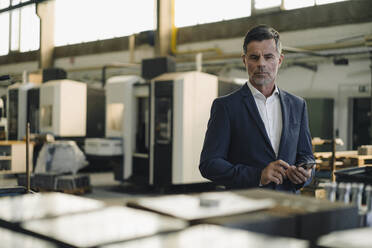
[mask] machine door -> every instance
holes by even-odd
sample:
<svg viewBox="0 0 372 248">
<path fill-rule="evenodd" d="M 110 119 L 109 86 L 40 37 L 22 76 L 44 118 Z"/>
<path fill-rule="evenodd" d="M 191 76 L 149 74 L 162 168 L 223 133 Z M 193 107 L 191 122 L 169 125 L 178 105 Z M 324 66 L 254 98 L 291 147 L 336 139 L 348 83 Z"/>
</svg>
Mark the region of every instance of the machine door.
<svg viewBox="0 0 372 248">
<path fill-rule="evenodd" d="M 30 124 L 30 132 L 33 133 L 40 133 L 39 121 L 40 103 L 40 90 L 39 88 L 36 88 L 28 90 L 27 95 L 27 120 Z"/>
<path fill-rule="evenodd" d="M 148 95 L 146 96 L 136 97 L 136 116 L 135 139 L 135 152 L 133 153 L 132 162 L 133 166 L 132 173 L 132 179 L 137 183 L 144 184 L 148 183 L 149 179 L 149 131 L 150 127 L 149 124 L 149 101 L 150 99 Z"/>
<path fill-rule="evenodd" d="M 154 170 L 154 179 L 153 181 L 155 186 L 166 186 L 172 184 L 172 146 L 173 132 L 172 134 L 173 126 L 173 81 L 168 81 L 164 82 L 156 82 L 155 87 L 155 91 L 154 93 L 155 97 L 154 130 L 154 164 L 153 162 Z"/>
<path fill-rule="evenodd" d="M 18 92 L 20 91 L 16 90 L 9 90 L 9 100 L 8 123 L 8 139 L 11 140 L 17 140 L 18 136 L 18 131 L 17 133 L 18 127 L 18 96 L 19 98 Z"/>
</svg>

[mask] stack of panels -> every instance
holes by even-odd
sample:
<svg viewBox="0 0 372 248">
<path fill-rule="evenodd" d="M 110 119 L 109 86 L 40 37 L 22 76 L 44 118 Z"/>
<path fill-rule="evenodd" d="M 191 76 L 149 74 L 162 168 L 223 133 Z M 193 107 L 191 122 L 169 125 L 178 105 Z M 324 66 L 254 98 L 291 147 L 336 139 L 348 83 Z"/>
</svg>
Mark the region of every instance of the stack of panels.
<svg viewBox="0 0 372 248">
<path fill-rule="evenodd" d="M 81 175 L 75 174 L 77 175 L 68 175 L 58 176 L 56 179 L 56 190 L 61 191 L 67 191 L 77 189 L 85 189 L 90 188 L 90 179 L 88 175 Z"/>
<path fill-rule="evenodd" d="M 90 179 L 89 175 L 78 174 L 70 175 L 59 175 L 55 173 L 39 173 L 30 175 L 30 185 L 31 189 L 38 191 L 38 190 L 43 191 L 53 191 L 72 192 L 79 189 L 90 189 L 91 185 L 90 183 Z M 17 179 L 18 185 L 26 187 L 26 174 L 20 174 Z"/>
<path fill-rule="evenodd" d="M 58 246 L 52 243 L 32 236 L 20 233 L 0 227 L 1 247 L 4 248 L 58 248 Z"/>
<path fill-rule="evenodd" d="M 358 229 L 343 231 L 339 231 L 330 233 L 319 238 L 317 244 L 319 248 L 368 248 L 372 246 L 371 235 L 372 237 L 372 228 L 358 228 Z"/>
<path fill-rule="evenodd" d="M 248 247 L 263 248 L 271 247 L 269 248 L 305 248 L 310 247 L 307 241 L 289 238 L 274 237 L 240 230 L 211 225 L 196 225 L 185 230 L 173 233 L 158 235 L 151 237 L 138 240 L 114 244 L 101 247 L 102 248 L 138 248 L 142 247 L 161 248 L 204 248 L 206 247 L 221 248 L 231 247 L 236 248 L 246 248 Z"/>
<path fill-rule="evenodd" d="M 18 174 L 17 179 L 17 184 L 20 186 L 27 187 L 27 179 L 26 174 Z M 30 177 L 30 185 L 31 189 L 35 189 L 35 179 L 34 174 L 31 174 Z"/>
<path fill-rule="evenodd" d="M 4 197 L 0 199 L 0 226 L 13 231 L 11 232 L 18 232 L 51 242 L 59 247 L 96 247 L 112 243 L 116 243 L 163 233 L 182 230 L 187 227 L 187 223 L 181 220 L 152 213 L 120 206 L 104 208 L 104 204 L 102 202 L 85 198 L 59 193 L 41 193 L 10 197 Z M 44 247 L 42 245 L 34 247 Z M 22 245 L 18 247 L 26 247 Z"/>
<path fill-rule="evenodd" d="M 99 210 L 70 215 L 66 215 L 53 218 L 39 220 L 35 220 L 22 223 L 22 228 L 31 233 L 41 236 L 61 245 L 69 247 L 95 247 L 112 243 L 126 241 L 166 232 L 176 231 L 184 229 L 187 225 L 184 221 L 148 212 L 124 207 L 115 206 Z"/>
<path fill-rule="evenodd" d="M 192 224 L 213 224 L 236 228 L 273 235 L 278 235 L 308 240 L 314 242 L 320 236 L 328 233 L 332 231 L 355 228 L 359 226 L 358 206 L 337 202 L 332 202 L 274 191 L 257 189 L 252 190 L 244 190 L 231 192 L 239 196 L 233 199 L 226 196 L 226 192 L 213 193 L 204 193 L 200 195 L 194 195 L 194 200 L 188 200 L 180 201 L 180 197 L 185 197 L 177 195 L 160 197 L 150 200 L 146 198 L 129 200 L 127 204 L 133 207 L 144 208 L 151 211 L 157 212 L 187 220 Z M 261 201 L 271 200 L 273 204 L 257 208 L 235 210 L 243 205 L 244 200 L 233 200 L 242 198 L 251 201 L 247 206 L 253 206 Z M 202 206 L 202 198 L 208 198 L 209 201 L 217 200 L 217 203 L 206 206 Z M 213 214 L 222 210 L 224 206 L 228 206 L 231 209 L 221 214 Z M 200 200 L 200 205 L 198 205 L 198 197 Z"/>
<path fill-rule="evenodd" d="M 0 198 L 0 225 L 9 228 L 19 229 L 21 223 L 38 219 L 48 218 L 58 216 L 78 213 L 81 212 L 97 210 L 105 206 L 103 203 L 99 201 L 60 193 L 39 193 L 37 194 L 28 194 L 11 197 L 4 197 Z"/>
<path fill-rule="evenodd" d="M 49 190 L 54 190 L 56 187 L 56 179 L 58 175 L 57 173 L 53 173 L 49 172 L 50 173 L 38 173 L 34 175 L 34 185 L 36 189 Z"/>
</svg>

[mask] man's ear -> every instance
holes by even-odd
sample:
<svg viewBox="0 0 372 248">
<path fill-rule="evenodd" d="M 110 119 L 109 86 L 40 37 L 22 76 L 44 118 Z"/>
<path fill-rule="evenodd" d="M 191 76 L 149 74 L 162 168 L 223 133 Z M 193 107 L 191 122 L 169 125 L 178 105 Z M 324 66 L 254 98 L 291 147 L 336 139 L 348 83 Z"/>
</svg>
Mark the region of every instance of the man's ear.
<svg viewBox="0 0 372 248">
<path fill-rule="evenodd" d="M 280 54 L 279 61 L 279 67 L 280 67 L 284 59 L 284 54 Z"/>
<path fill-rule="evenodd" d="M 245 54 L 242 54 L 241 57 L 244 65 L 246 65 L 246 63 L 245 58 L 246 58 Z"/>
</svg>

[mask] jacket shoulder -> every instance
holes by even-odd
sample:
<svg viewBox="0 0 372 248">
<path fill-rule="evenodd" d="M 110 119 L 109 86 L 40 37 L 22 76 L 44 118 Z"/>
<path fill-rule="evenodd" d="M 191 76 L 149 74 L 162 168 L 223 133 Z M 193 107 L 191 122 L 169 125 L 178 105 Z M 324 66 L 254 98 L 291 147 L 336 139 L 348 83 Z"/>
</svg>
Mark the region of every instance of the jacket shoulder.
<svg viewBox="0 0 372 248">
<path fill-rule="evenodd" d="M 282 90 L 280 90 L 282 95 L 284 96 L 291 100 L 291 101 L 295 103 L 302 104 L 305 102 L 304 98 L 301 97 L 290 93 L 286 91 Z"/>
<path fill-rule="evenodd" d="M 243 87 L 237 89 L 232 92 L 228 94 L 223 96 L 219 96 L 219 97 L 215 99 L 215 102 L 222 103 L 222 104 L 231 103 L 236 101 L 240 101 L 238 100 L 241 99 L 241 92 Z"/>
</svg>

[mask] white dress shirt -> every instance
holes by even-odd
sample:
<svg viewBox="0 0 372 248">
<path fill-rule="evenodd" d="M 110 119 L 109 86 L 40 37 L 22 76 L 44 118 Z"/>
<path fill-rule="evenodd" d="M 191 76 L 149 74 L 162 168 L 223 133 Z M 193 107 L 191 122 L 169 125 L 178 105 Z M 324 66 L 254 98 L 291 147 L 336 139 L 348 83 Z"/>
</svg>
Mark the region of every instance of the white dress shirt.
<svg viewBox="0 0 372 248">
<path fill-rule="evenodd" d="M 276 156 L 278 156 L 280 142 L 282 130 L 282 113 L 280 100 L 279 95 L 279 91 L 276 85 L 273 94 L 267 98 L 259 91 L 248 81 L 247 84 L 252 93 L 261 118 L 263 122 L 268 136 Z"/>
</svg>

